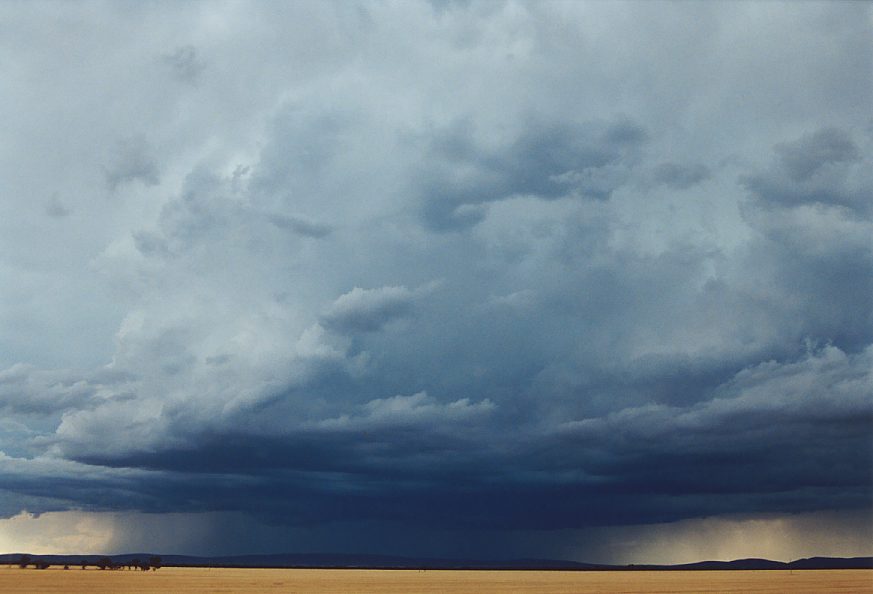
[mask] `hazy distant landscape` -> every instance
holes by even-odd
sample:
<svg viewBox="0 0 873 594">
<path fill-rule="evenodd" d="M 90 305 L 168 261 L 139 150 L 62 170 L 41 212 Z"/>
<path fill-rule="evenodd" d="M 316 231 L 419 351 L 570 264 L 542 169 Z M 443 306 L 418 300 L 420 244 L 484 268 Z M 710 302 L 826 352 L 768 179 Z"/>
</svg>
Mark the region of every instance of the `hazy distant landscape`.
<svg viewBox="0 0 873 594">
<path fill-rule="evenodd" d="M 786 563 L 760 559 L 703 562 L 683 565 L 636 565 L 614 566 L 541 559 L 513 560 L 500 562 L 453 559 L 423 559 L 369 555 L 294 554 L 229 556 L 225 557 L 159 556 L 142 553 L 112 556 L 0 554 L 0 593 L 17 594 L 63 591 L 78 594 L 168 592 L 190 594 L 224 591 L 239 593 L 273 592 L 406 593 L 449 592 L 485 594 L 511 592 L 637 593 L 760 592 L 824 593 L 833 592 L 873 592 L 873 557 L 847 558 L 809 558 Z M 152 571 L 137 571 L 141 560 L 151 560 Z M 149 569 L 148 562 L 139 569 Z"/>
<path fill-rule="evenodd" d="M 496 594 L 513 593 L 596 593 L 600 594 L 667 593 L 676 594 L 710 592 L 728 594 L 737 592 L 812 594 L 873 592 L 873 570 L 731 571 L 607 572 L 531 571 L 395 570 L 166 568 L 147 574 L 125 571 L 107 572 L 96 570 L 81 571 L 54 569 L 40 571 L 0 568 L 0 590 L 6 594 L 33 594 L 54 591 L 76 594 L 101 594 L 169 592 L 182 594 L 288 592 L 379 594 L 452 593 Z"/>
<path fill-rule="evenodd" d="M 133 561 L 136 566 L 141 561 L 158 559 L 154 567 L 270 568 L 449 569 L 496 570 L 566 570 L 589 571 L 692 570 L 810 570 L 833 569 L 873 569 L 873 557 L 837 558 L 822 557 L 801 559 L 786 563 L 764 559 L 744 559 L 729 561 L 704 561 L 687 564 L 669 565 L 647 564 L 623 565 L 598 564 L 548 559 L 531 559 L 497 560 L 418 558 L 380 555 L 304 554 L 242 555 L 235 556 L 207 557 L 176 555 L 156 556 L 149 553 L 116 555 L 50 555 L 6 554 L 0 555 L 0 564 L 19 566 L 24 556 L 31 567 L 40 564 L 78 568 L 84 563 L 92 567 L 99 567 L 101 559 L 119 569 L 126 569 Z"/>
</svg>

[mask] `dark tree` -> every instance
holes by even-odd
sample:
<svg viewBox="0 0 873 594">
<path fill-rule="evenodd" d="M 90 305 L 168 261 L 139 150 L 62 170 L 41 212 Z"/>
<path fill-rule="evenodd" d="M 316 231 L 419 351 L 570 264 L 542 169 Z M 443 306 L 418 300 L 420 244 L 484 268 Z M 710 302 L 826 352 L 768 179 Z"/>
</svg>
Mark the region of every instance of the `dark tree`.
<svg viewBox="0 0 873 594">
<path fill-rule="evenodd" d="M 34 563 L 35 567 L 42 570 L 46 569 L 50 567 L 50 563 L 46 561 L 42 560 L 39 560 Z"/>
<path fill-rule="evenodd" d="M 107 557 L 102 557 L 97 561 L 97 566 L 102 570 L 113 567 L 113 563 L 111 559 Z"/>
<path fill-rule="evenodd" d="M 149 559 L 149 564 L 153 570 L 157 570 L 157 569 L 161 568 L 162 562 L 162 560 L 160 556 L 151 556 Z"/>
<path fill-rule="evenodd" d="M 25 568 L 31 563 L 31 559 L 30 555 L 24 554 L 20 557 L 18 564 L 20 568 Z"/>
</svg>

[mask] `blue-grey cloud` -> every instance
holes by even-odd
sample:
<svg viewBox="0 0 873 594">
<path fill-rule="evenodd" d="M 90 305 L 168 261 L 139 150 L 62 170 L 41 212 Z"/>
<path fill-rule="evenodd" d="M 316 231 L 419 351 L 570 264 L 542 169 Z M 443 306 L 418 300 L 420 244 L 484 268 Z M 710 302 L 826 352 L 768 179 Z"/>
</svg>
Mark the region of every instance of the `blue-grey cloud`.
<svg viewBox="0 0 873 594">
<path fill-rule="evenodd" d="M 57 195 L 53 195 L 49 201 L 45 205 L 45 213 L 50 217 L 59 219 L 67 217 L 72 213 L 60 200 Z"/>
<path fill-rule="evenodd" d="M 145 138 L 141 135 L 137 135 L 118 142 L 114 148 L 108 164 L 104 166 L 104 172 L 107 183 L 111 190 L 115 190 L 120 186 L 137 180 L 148 186 L 158 185 L 159 181 L 159 173 L 156 159 L 151 155 L 152 150 Z"/>
<path fill-rule="evenodd" d="M 195 83 L 207 65 L 198 54 L 197 48 L 191 45 L 185 45 L 177 48 L 171 53 L 164 55 L 163 59 L 170 67 L 175 75 L 181 80 L 191 83 Z"/>
<path fill-rule="evenodd" d="M 680 189 L 687 189 L 711 177 L 711 173 L 706 166 L 698 163 L 694 164 L 679 164 L 670 162 L 666 162 L 657 166 L 653 172 L 653 178 L 656 183 L 666 185 L 673 188 Z"/>
<path fill-rule="evenodd" d="M 416 301 L 423 292 L 410 290 L 403 286 L 388 286 L 374 289 L 364 289 L 357 287 L 337 298 L 320 316 L 321 323 L 327 328 L 341 332 L 368 331 L 378 330 L 391 320 L 409 315 Z"/>
<path fill-rule="evenodd" d="M 627 170 L 633 166 L 632 154 L 646 140 L 646 131 L 637 123 L 625 120 L 606 124 L 581 124 L 571 121 L 550 123 L 533 120 L 517 137 L 493 150 L 477 146 L 471 122 L 464 121 L 437 135 L 431 143 L 427 168 L 421 175 L 426 181 L 423 187 L 423 210 L 426 223 L 435 230 L 466 228 L 481 221 L 484 216 L 483 204 L 520 195 L 532 195 L 546 200 L 571 195 L 605 200 L 627 178 Z"/>
<path fill-rule="evenodd" d="M 269 218 L 273 224 L 281 228 L 309 237 L 320 238 L 324 237 L 330 233 L 332 229 L 329 225 L 294 216 L 278 215 L 274 215 Z"/>
<path fill-rule="evenodd" d="M 869 215 L 873 198 L 873 176 L 869 173 L 871 164 L 868 158 L 863 158 L 862 154 L 849 133 L 838 128 L 823 128 L 791 142 L 781 143 L 775 147 L 777 158 L 768 170 L 743 177 L 743 182 L 762 204 L 777 206 L 796 206 L 806 204 L 836 205 L 852 208 Z"/>
</svg>

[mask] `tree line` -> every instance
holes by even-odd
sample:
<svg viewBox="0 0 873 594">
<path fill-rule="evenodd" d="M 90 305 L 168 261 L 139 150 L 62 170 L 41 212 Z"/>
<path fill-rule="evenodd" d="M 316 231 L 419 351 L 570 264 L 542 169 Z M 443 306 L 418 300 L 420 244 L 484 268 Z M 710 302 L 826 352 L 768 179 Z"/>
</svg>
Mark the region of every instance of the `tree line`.
<svg viewBox="0 0 873 594">
<path fill-rule="evenodd" d="M 88 566 L 93 566 L 103 570 L 121 570 L 121 569 L 146 571 L 150 570 L 155 571 L 162 567 L 162 560 L 160 556 L 151 556 L 147 559 L 141 560 L 137 558 L 131 559 L 126 562 L 118 562 L 114 561 L 109 557 L 104 556 L 92 561 L 85 559 L 78 563 L 84 571 Z M 46 569 L 52 565 L 45 560 L 34 558 L 26 554 L 22 554 L 18 562 L 18 566 L 23 569 L 33 566 L 36 569 Z M 70 569 L 70 564 L 64 564 L 64 570 Z"/>
</svg>

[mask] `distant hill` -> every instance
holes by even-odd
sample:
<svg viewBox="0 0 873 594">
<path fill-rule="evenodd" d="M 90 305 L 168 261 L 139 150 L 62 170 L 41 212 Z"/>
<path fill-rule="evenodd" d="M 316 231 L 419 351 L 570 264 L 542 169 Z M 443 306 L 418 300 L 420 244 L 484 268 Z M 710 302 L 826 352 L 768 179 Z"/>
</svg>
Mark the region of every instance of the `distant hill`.
<svg viewBox="0 0 873 594">
<path fill-rule="evenodd" d="M 729 561 L 705 561 L 687 564 L 669 565 L 643 565 L 629 566 L 629 568 L 640 569 L 689 570 L 740 570 L 831 569 L 873 569 L 873 557 L 836 558 L 820 557 L 796 560 L 788 563 L 763 559 L 752 558 Z"/>
<path fill-rule="evenodd" d="M 355 568 L 378 569 L 492 569 L 521 570 L 525 569 L 560 570 L 702 570 L 873 569 L 873 557 L 836 558 L 818 557 L 796 560 L 789 563 L 760 559 L 743 559 L 731 561 L 704 561 L 695 563 L 675 565 L 616 565 L 592 564 L 561 560 L 537 559 L 518 559 L 498 561 L 488 561 L 465 559 L 441 559 L 375 555 L 321 554 L 272 554 L 211 557 L 178 555 L 161 555 L 163 566 L 207 567 L 298 568 Z M 29 554 L 34 559 L 39 559 L 54 565 L 80 566 L 83 560 L 93 565 L 104 555 L 43 555 Z M 106 555 L 117 564 L 128 564 L 132 559 L 148 560 L 154 553 Z M 23 554 L 0 554 L 0 564 L 16 564 Z"/>
</svg>

